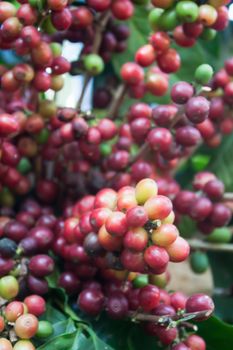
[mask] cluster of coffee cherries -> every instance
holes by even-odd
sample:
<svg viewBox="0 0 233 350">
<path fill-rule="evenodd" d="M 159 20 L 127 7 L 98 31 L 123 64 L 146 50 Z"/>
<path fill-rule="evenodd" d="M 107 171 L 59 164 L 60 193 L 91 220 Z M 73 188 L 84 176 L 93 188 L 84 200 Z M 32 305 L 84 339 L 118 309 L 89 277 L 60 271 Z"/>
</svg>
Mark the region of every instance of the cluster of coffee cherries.
<svg viewBox="0 0 233 350">
<path fill-rule="evenodd" d="M 5 296 L 7 299 L 1 299 L 0 324 L 0 348 L 6 350 L 34 350 L 36 349 L 33 343 L 33 338 L 45 338 L 49 336 L 53 333 L 53 328 L 50 322 L 37 319 L 46 312 L 46 301 L 40 296 L 36 295 L 29 295 L 22 301 L 17 301 L 17 293 L 13 294 L 12 292 L 15 287 L 12 280 L 13 276 L 6 276 L 4 282 Z M 14 298 L 16 300 L 10 301 L 7 300 Z"/>
<path fill-rule="evenodd" d="M 84 250 L 88 256 L 92 257 L 96 260 L 95 265 L 101 268 L 102 264 L 110 268 L 132 272 L 161 274 L 165 272 L 169 261 L 176 262 L 180 262 L 186 259 L 189 254 L 189 246 L 185 240 L 179 235 L 177 228 L 173 225 L 174 219 L 174 214 L 172 210 L 172 203 L 170 199 L 164 196 L 158 194 L 157 186 L 155 181 L 151 179 L 144 179 L 139 182 L 135 188 L 130 186 L 124 187 L 117 192 L 112 189 L 103 189 L 94 196 L 90 196 L 84 197 L 81 201 L 74 205 L 72 212 L 72 216 L 65 221 L 64 225 L 63 240 L 66 242 L 59 249 L 62 256 L 75 264 L 75 256 L 81 254 L 80 245 L 83 246 Z M 84 262 L 88 261 L 83 256 Z M 79 271 L 81 271 L 81 266 L 79 265 Z"/>
<path fill-rule="evenodd" d="M 20 286 L 20 296 L 29 291 L 36 294 L 42 295 L 48 293 L 48 283 L 46 279 L 54 270 L 54 260 L 47 254 L 53 243 L 54 235 L 52 228 L 56 222 L 56 218 L 52 215 L 44 214 L 41 212 L 41 208 L 34 200 L 26 200 L 23 204 L 16 217 L 11 217 L 15 213 L 7 212 L 3 213 L 0 219 L 1 224 L 0 253 L 0 261 L 1 271 L 0 276 L 4 279 L 7 275 L 11 274 L 13 279 L 17 279 Z M 0 291 L 0 296 L 4 297 Z"/>
<path fill-rule="evenodd" d="M 193 183 L 193 187 L 198 192 L 194 192 L 187 190 L 183 190 L 178 193 L 174 199 L 173 203 L 177 213 L 183 215 L 187 215 L 197 222 L 198 229 L 204 234 L 208 235 L 216 228 L 222 227 L 227 225 L 231 219 L 232 215 L 231 210 L 223 203 L 224 195 L 224 184 L 212 173 L 205 171 L 196 174 Z"/>
<path fill-rule="evenodd" d="M 119 319 L 131 317 L 136 321 L 142 321 L 141 323 L 147 333 L 155 337 L 165 346 L 169 346 L 173 349 L 195 350 L 198 344 L 198 349 L 202 350 L 206 349 L 205 341 L 200 337 L 196 335 L 190 335 L 189 330 L 185 328 L 181 321 L 176 323 L 175 319 L 180 320 L 188 313 L 204 313 L 195 320 L 202 321 L 209 317 L 214 308 L 211 298 L 203 294 L 195 294 L 189 297 L 180 292 L 169 293 L 153 284 L 150 283 L 146 284 L 143 275 L 144 280 L 142 284 L 142 275 L 138 275 L 132 282 L 108 281 L 101 285 L 96 280 L 85 284 L 78 297 L 78 307 L 84 312 L 93 316 L 97 316 L 104 310 L 111 319 Z M 141 318 L 145 314 L 151 318 L 151 321 Z M 185 344 L 185 348 L 180 347 Z"/>
</svg>

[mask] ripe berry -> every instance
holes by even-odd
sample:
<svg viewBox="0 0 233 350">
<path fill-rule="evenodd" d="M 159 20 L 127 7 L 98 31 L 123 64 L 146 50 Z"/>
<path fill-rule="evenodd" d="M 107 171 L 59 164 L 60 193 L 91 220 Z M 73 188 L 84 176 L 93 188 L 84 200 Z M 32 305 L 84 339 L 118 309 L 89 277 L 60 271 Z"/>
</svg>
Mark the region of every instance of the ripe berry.
<svg viewBox="0 0 233 350">
<path fill-rule="evenodd" d="M 204 294 L 195 294 L 193 295 L 187 299 L 186 306 L 186 312 L 191 313 L 201 311 L 206 311 L 206 315 L 201 316 L 196 319 L 197 320 L 199 321 L 204 320 L 210 317 L 214 310 L 214 304 L 211 298 L 208 296 Z"/>
<path fill-rule="evenodd" d="M 46 305 L 45 301 L 41 296 L 35 295 L 30 295 L 24 299 L 24 304 L 27 306 L 28 312 L 36 316 L 41 316 L 46 310 Z"/>
<path fill-rule="evenodd" d="M 187 339 L 185 340 L 185 344 L 192 350 L 206 350 L 206 344 L 204 340 L 199 336 L 195 334 L 191 334 L 193 335 L 189 335 Z"/>
<path fill-rule="evenodd" d="M 200 123 L 204 121 L 208 116 L 209 110 L 210 110 L 210 106 L 209 101 L 205 98 L 201 96 L 197 96 L 199 97 L 192 97 L 187 103 L 185 107 L 185 112 L 189 120 L 193 123 Z"/>
<path fill-rule="evenodd" d="M 174 84 L 171 91 L 171 97 L 173 101 L 174 102 L 178 104 L 184 104 L 192 97 L 194 93 L 194 89 L 192 85 L 186 82 L 179 82 L 175 84 Z"/>
<path fill-rule="evenodd" d="M 202 5 L 199 7 L 199 11 L 198 20 L 206 26 L 212 26 L 216 21 L 218 14 L 215 8 L 209 5 L 205 4 L 206 5 Z"/>
<path fill-rule="evenodd" d="M 88 5 L 88 6 L 92 7 L 95 10 L 101 12 L 106 10 L 110 7 L 111 1 L 112 0 L 89 0 L 87 1 Z"/>
<path fill-rule="evenodd" d="M 170 131 L 168 129 L 164 128 L 153 128 L 149 133 L 147 139 L 147 141 L 152 149 L 166 152 L 170 147 L 172 143 L 172 135 Z"/>
<path fill-rule="evenodd" d="M 142 68 L 136 63 L 132 62 L 128 62 L 123 65 L 121 69 L 121 76 L 125 83 L 134 85 L 135 84 L 139 84 L 144 78 L 144 72 Z"/>
<path fill-rule="evenodd" d="M 152 45 L 156 52 L 163 52 L 168 50 L 170 46 L 170 37 L 164 32 L 155 32 L 157 33 L 153 33 L 150 37 L 150 44 Z"/>
<path fill-rule="evenodd" d="M 13 350 L 13 348 L 10 341 L 8 339 L 4 338 L 0 338 L 0 348 L 3 350 Z"/>
<path fill-rule="evenodd" d="M 136 51 L 135 60 L 136 62 L 143 67 L 146 67 L 150 65 L 155 61 L 155 57 L 156 57 L 154 49 L 152 45 L 148 44 L 139 48 L 137 52 Z"/>
<path fill-rule="evenodd" d="M 104 296 L 101 291 L 97 290 L 85 289 L 79 294 L 78 301 L 78 305 L 81 310 L 91 315 L 96 316 L 102 311 L 104 303 Z"/>
<path fill-rule="evenodd" d="M 144 257 L 145 261 L 148 265 L 152 269 L 155 274 L 159 274 L 163 273 L 166 269 L 167 265 L 169 261 L 169 256 L 167 252 L 164 248 L 153 245 L 152 245 L 145 250 Z"/>
<path fill-rule="evenodd" d="M 194 220 L 201 221 L 205 220 L 210 214 L 212 211 L 213 206 L 211 201 L 207 198 L 203 197 L 200 197 L 193 202 L 190 208 L 190 215 Z"/>
<path fill-rule="evenodd" d="M 213 205 L 213 208 L 210 216 L 210 220 L 213 225 L 217 227 L 221 227 L 227 225 L 232 217 L 230 209 L 223 204 L 219 203 L 217 203 Z"/>
<path fill-rule="evenodd" d="M 207 182 L 204 187 L 203 190 L 211 200 L 216 201 L 221 200 L 222 197 L 224 193 L 224 189 L 225 190 L 223 182 L 219 180 L 215 179 Z"/>
<path fill-rule="evenodd" d="M 176 131 L 176 141 L 180 144 L 184 146 L 190 147 L 195 146 L 201 141 L 201 135 L 199 131 L 195 128 L 191 126 L 185 126 L 183 127 L 179 127 Z"/>
<path fill-rule="evenodd" d="M 111 6 L 111 10 L 113 14 L 117 19 L 122 20 L 126 20 L 133 16 L 134 11 L 134 7 L 131 1 L 127 0 L 125 0 L 122 4 L 122 1 L 120 0 L 114 0 L 114 1 Z"/>
<path fill-rule="evenodd" d="M 168 73 L 174 73 L 179 70 L 181 64 L 181 60 L 179 55 L 176 50 L 171 48 L 172 49 L 169 49 L 165 52 L 158 56 L 157 61 L 159 67 L 163 72 Z"/>
<path fill-rule="evenodd" d="M 110 295 L 107 300 L 106 305 L 106 309 L 107 313 L 111 318 L 116 319 L 120 319 L 124 318 L 127 314 L 129 306 L 128 305 L 128 301 L 124 294 L 120 292 L 115 292 L 111 294 Z"/>
<path fill-rule="evenodd" d="M 54 269 L 54 262 L 52 258 L 51 259 L 48 255 L 44 255 L 40 254 L 42 255 L 37 255 L 31 258 L 29 264 L 29 269 L 32 274 L 37 277 L 44 277 L 52 273 Z"/>
<path fill-rule="evenodd" d="M 140 305 L 143 309 L 143 310 L 147 312 L 150 311 L 156 307 L 159 303 L 160 298 L 160 294 L 159 290 L 156 286 L 150 285 L 144 286 L 146 287 L 141 288 L 139 295 L 139 301 Z"/>
<path fill-rule="evenodd" d="M 146 231 L 146 230 L 141 227 L 137 227 L 139 228 L 133 228 L 131 229 L 125 234 L 123 242 L 125 247 L 125 248 L 140 252 L 144 250 L 146 248 L 148 241 L 148 235 Z"/>
</svg>

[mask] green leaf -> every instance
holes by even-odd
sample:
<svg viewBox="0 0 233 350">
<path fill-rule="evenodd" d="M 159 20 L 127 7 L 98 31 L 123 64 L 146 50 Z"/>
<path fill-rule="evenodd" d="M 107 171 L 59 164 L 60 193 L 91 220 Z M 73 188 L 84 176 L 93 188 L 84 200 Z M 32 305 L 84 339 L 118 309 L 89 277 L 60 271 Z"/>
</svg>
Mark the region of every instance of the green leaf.
<svg viewBox="0 0 233 350">
<path fill-rule="evenodd" d="M 198 332 L 205 340 L 207 344 L 207 350 L 228 350 L 233 349 L 233 326 L 229 325 L 228 324 L 223 322 L 216 317 L 212 317 L 208 320 L 200 323 L 198 323 L 198 327 L 199 331 Z"/>
</svg>

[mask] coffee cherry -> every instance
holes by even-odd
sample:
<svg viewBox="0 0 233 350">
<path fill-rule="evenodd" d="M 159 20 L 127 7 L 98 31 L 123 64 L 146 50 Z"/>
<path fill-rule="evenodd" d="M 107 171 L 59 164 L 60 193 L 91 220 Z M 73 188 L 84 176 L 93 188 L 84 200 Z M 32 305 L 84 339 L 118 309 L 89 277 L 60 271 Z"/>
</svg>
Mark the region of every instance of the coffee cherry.
<svg viewBox="0 0 233 350">
<path fill-rule="evenodd" d="M 231 218 L 231 212 L 229 208 L 224 205 L 220 203 L 217 203 L 213 205 L 213 208 L 210 216 L 210 220 L 212 224 L 216 227 L 220 227 L 224 226 L 228 224 Z"/>
<path fill-rule="evenodd" d="M 30 341 L 26 340 L 21 340 L 17 341 L 17 343 L 15 343 L 13 350 L 35 350 L 35 347 L 34 346 Z"/>
<path fill-rule="evenodd" d="M 197 252 L 193 252 L 190 257 L 190 263 L 191 267 L 194 272 L 199 274 L 203 273 L 208 269 L 209 265 L 209 261 L 207 256 L 206 253 L 201 252 L 199 251 L 195 251 Z"/>
<path fill-rule="evenodd" d="M 140 289 L 139 296 L 139 301 L 140 305 L 143 309 L 143 310 L 147 312 L 150 311 L 156 307 L 159 303 L 160 298 L 160 294 L 159 290 L 156 286 L 150 285 L 148 285 Z"/>
<path fill-rule="evenodd" d="M 95 10 L 101 12 L 106 10 L 110 7 L 111 1 L 112 0 L 88 0 L 88 6 L 92 7 Z"/>
<path fill-rule="evenodd" d="M 23 315 L 18 318 L 17 319 L 15 323 L 14 328 L 15 331 L 17 336 L 23 339 L 29 339 L 33 337 L 36 333 L 38 328 L 38 320 L 34 315 L 30 314 L 27 314 Z"/>
<path fill-rule="evenodd" d="M 145 269 L 145 264 L 142 252 L 134 252 L 127 249 L 124 249 L 121 254 L 120 258 L 121 262 L 125 269 L 126 269 L 132 272 L 136 272 L 143 273 Z"/>
<path fill-rule="evenodd" d="M 7 238 L 3 238 L 1 239 L 0 240 L 0 253 L 3 258 L 9 258 L 14 256 L 16 252 L 17 248 L 17 244 L 12 240 Z"/>
<path fill-rule="evenodd" d="M 105 223 L 106 231 L 107 229 L 108 233 L 114 236 L 122 236 L 126 233 L 128 226 L 127 227 L 127 222 L 126 215 L 123 213 L 119 211 L 115 211 L 108 217 Z"/>
<path fill-rule="evenodd" d="M 157 33 L 153 33 L 150 37 L 150 43 L 157 52 L 163 52 L 168 50 L 170 46 L 170 37 L 164 32 L 155 32 Z"/>
<path fill-rule="evenodd" d="M 144 72 L 142 68 L 136 63 L 132 62 L 128 62 L 123 65 L 121 69 L 121 76 L 125 83 L 134 85 L 135 84 L 139 84 L 144 78 Z"/>
<path fill-rule="evenodd" d="M 184 146 L 190 147 L 195 146 L 201 141 L 201 135 L 199 131 L 195 128 L 191 126 L 185 126 L 183 127 L 179 127 L 176 132 L 176 141 L 180 144 Z"/>
<path fill-rule="evenodd" d="M 214 304 L 211 298 L 208 296 L 204 294 L 195 294 L 193 295 L 187 299 L 186 306 L 186 312 L 190 313 L 195 312 L 202 311 L 206 311 L 206 315 L 201 316 L 195 319 L 199 321 L 203 320 L 208 319 L 213 312 L 214 310 Z"/>
<path fill-rule="evenodd" d="M 136 185 L 135 190 L 135 194 L 138 204 L 144 204 L 150 197 L 155 196 L 156 196 L 158 192 L 158 188 L 156 183 L 154 180 L 150 179 L 143 179 Z"/>
<path fill-rule="evenodd" d="M 200 197 L 193 202 L 191 207 L 190 210 L 190 215 L 193 219 L 198 221 L 202 221 L 208 217 L 212 211 L 213 207 L 212 203 L 209 199 L 204 197 Z"/>
<path fill-rule="evenodd" d="M 199 11 L 198 20 L 206 26 L 212 26 L 215 22 L 217 18 L 218 15 L 216 9 L 213 7 L 209 5 L 205 4 L 206 5 L 202 5 L 199 7 Z"/>
<path fill-rule="evenodd" d="M 176 50 L 171 48 L 165 52 L 158 56 L 157 61 L 159 68 L 165 73 L 174 73 L 179 70 L 181 63 L 180 57 Z"/>
<path fill-rule="evenodd" d="M 146 231 L 146 230 L 141 227 L 137 227 L 139 228 L 133 228 L 131 229 L 125 234 L 123 242 L 125 247 L 125 248 L 140 252 L 144 250 L 146 248 L 148 241 L 148 235 Z"/>
<path fill-rule="evenodd" d="M 172 203 L 169 198 L 161 195 L 157 195 L 159 196 L 153 196 L 151 197 L 145 202 L 144 207 L 150 220 L 160 220 L 164 219 L 171 213 L 172 209 Z"/>
<path fill-rule="evenodd" d="M 164 10 L 159 8 L 158 8 L 151 10 L 149 14 L 148 21 L 149 19 L 149 23 L 153 31 L 154 31 L 158 30 L 159 26 L 159 22 L 161 18 L 162 13 L 163 15 Z"/>
<path fill-rule="evenodd" d="M 223 182 L 219 180 L 215 179 L 207 182 L 204 187 L 203 190 L 206 194 L 211 200 L 216 201 L 221 200 L 222 197 L 224 193 L 224 189 L 225 190 Z"/>
<path fill-rule="evenodd" d="M 27 283 L 28 287 L 31 292 L 36 294 L 41 295 L 47 294 L 49 289 L 48 284 L 48 282 L 44 279 L 37 278 L 31 275 L 29 275 L 27 279 Z"/>
<path fill-rule="evenodd" d="M 162 224 L 160 227 L 154 230 L 153 230 L 151 238 L 154 244 L 155 244 L 162 247 L 166 247 L 171 244 L 175 241 L 179 234 L 178 230 L 177 229 L 174 225 L 170 224 Z"/>
<path fill-rule="evenodd" d="M 179 2 L 176 6 L 176 13 L 179 19 L 184 22 L 189 23 L 195 22 L 196 21 L 198 17 L 198 12 L 199 10 L 198 5 L 191 1 L 181 1 L 183 2 Z"/>
<path fill-rule="evenodd" d="M 4 313 L 7 320 L 7 321 L 11 322 L 15 322 L 18 318 L 20 316 L 24 314 L 24 306 L 22 302 L 14 301 L 10 303 L 6 306 Z"/>
<path fill-rule="evenodd" d="M 5 276 L 0 279 L 0 296 L 5 299 L 9 300 L 17 296 L 17 295 L 19 291 L 19 286 L 18 282 L 15 277 L 11 276 Z"/>
<path fill-rule="evenodd" d="M 168 151 L 172 143 L 172 137 L 171 133 L 168 129 L 164 128 L 155 128 L 151 130 L 148 135 L 147 140 L 151 148 L 155 150 L 160 150 L 164 152 Z"/>
<path fill-rule="evenodd" d="M 84 289 L 79 295 L 78 300 L 78 305 L 81 310 L 91 315 L 95 316 L 99 314 L 102 311 L 104 303 L 104 296 L 101 291 L 88 289 Z"/>
<path fill-rule="evenodd" d="M 116 0 L 112 3 L 111 8 L 111 10 L 113 14 L 117 19 L 122 20 L 126 20 L 133 16 L 134 11 L 134 7 L 131 1 L 127 0 L 123 1 L 125 2 L 123 4 L 121 0 Z"/>
<path fill-rule="evenodd" d="M 126 212 L 126 216 L 127 224 L 129 227 L 141 227 L 145 225 L 148 220 L 148 217 L 146 212 L 144 208 L 140 206 L 136 206 L 136 207 L 130 209 Z"/>
<path fill-rule="evenodd" d="M 185 260 L 188 256 L 190 251 L 190 249 L 189 245 L 186 240 L 179 236 L 175 241 L 175 242 L 170 245 L 166 247 L 167 252 L 169 255 L 170 261 L 175 262 L 181 262 Z"/>
<path fill-rule="evenodd" d="M 178 104 L 183 104 L 187 103 L 189 99 L 193 96 L 194 92 L 194 89 L 192 85 L 188 83 L 184 82 L 179 82 L 175 84 L 174 84 L 171 91 L 171 97 L 173 101 L 174 102 Z"/>
<path fill-rule="evenodd" d="M 203 25 L 202 23 L 194 22 L 192 23 L 184 23 L 183 26 L 183 31 L 186 36 L 193 38 L 198 38 L 201 34 L 203 31 Z"/>
<path fill-rule="evenodd" d="M 120 319 L 124 318 L 127 314 L 129 306 L 128 305 L 128 301 L 124 294 L 120 292 L 115 292 L 109 296 L 106 303 L 106 309 L 107 313 L 111 318 L 116 319 Z"/>
<path fill-rule="evenodd" d="M 169 260 L 169 256 L 167 252 L 164 248 L 153 245 L 152 245 L 145 250 L 144 257 L 145 261 L 148 265 L 148 266 L 152 268 L 154 273 L 159 274 L 163 273 L 166 269 Z"/>
<path fill-rule="evenodd" d="M 179 23 L 179 21 L 176 12 L 174 8 L 171 8 L 166 11 L 163 12 L 160 17 L 158 23 L 159 29 L 165 31 L 170 31 L 174 29 Z"/>
<path fill-rule="evenodd" d="M 203 85 L 208 84 L 211 79 L 213 75 L 213 69 L 210 65 L 206 64 L 202 64 L 196 69 L 195 74 L 195 79 L 198 83 Z"/>
<path fill-rule="evenodd" d="M 190 334 L 186 340 L 185 339 L 185 344 L 192 350 L 206 350 L 206 344 L 204 340 L 199 336 L 194 334 L 191 335 Z"/>
<path fill-rule="evenodd" d="M 97 75 L 103 72 L 104 68 L 104 63 L 102 59 L 99 55 L 95 54 L 90 54 L 84 57 L 84 66 L 88 73 L 89 73 L 92 75 Z"/>
<path fill-rule="evenodd" d="M 36 337 L 41 338 L 45 338 L 51 336 L 53 333 L 53 328 L 51 323 L 47 321 L 42 321 L 44 320 L 40 321 L 39 320 L 38 327 L 36 334 Z"/>
<path fill-rule="evenodd" d="M 172 307 L 177 311 L 186 309 L 185 308 L 186 302 L 188 297 L 184 294 L 181 292 L 175 292 L 170 295 L 170 300 Z"/>
<path fill-rule="evenodd" d="M 138 49 L 137 53 L 136 51 L 135 60 L 136 62 L 143 67 L 146 67 L 150 65 L 155 61 L 155 56 L 156 58 L 155 52 L 153 46 L 148 44 L 149 45 L 145 45 Z"/>
<path fill-rule="evenodd" d="M 24 299 L 24 304 L 27 306 L 28 312 L 36 316 L 41 316 L 46 310 L 46 305 L 45 301 L 41 296 L 35 295 L 30 295 Z"/>
<path fill-rule="evenodd" d="M 73 272 L 65 272 L 61 274 L 59 278 L 58 284 L 60 287 L 65 289 L 66 293 L 71 295 L 76 293 L 79 290 L 80 286 L 80 282 Z"/>
<path fill-rule="evenodd" d="M 10 341 L 5 338 L 0 338 L 0 346 L 2 350 L 13 350 L 13 348 Z"/>
<path fill-rule="evenodd" d="M 214 230 L 206 237 L 207 241 L 215 243 L 228 243 L 230 242 L 232 238 L 232 234 L 228 227 L 223 227 Z"/>
<path fill-rule="evenodd" d="M 52 273 L 54 269 L 54 262 L 52 258 L 51 259 L 48 255 L 44 255 L 40 254 L 42 255 L 37 255 L 31 258 L 29 264 L 29 269 L 34 276 L 39 277 L 44 277 Z"/>
<path fill-rule="evenodd" d="M 147 77 L 146 84 L 146 88 L 149 92 L 155 96 L 162 96 L 166 94 L 168 90 L 169 86 L 169 83 L 167 78 L 164 74 L 160 73 L 155 73 L 151 72 Z"/>
<path fill-rule="evenodd" d="M 0 23 L 2 23 L 7 19 L 11 17 L 14 17 L 16 13 L 16 9 L 15 5 L 7 1 L 1 1 L 0 6 Z"/>
<path fill-rule="evenodd" d="M 52 12 L 51 19 L 51 21 L 53 25 L 57 30 L 61 31 L 66 30 L 71 26 L 72 22 L 72 15 L 70 10 L 68 9 L 70 8 L 65 8 L 60 11 L 56 12 Z"/>
<path fill-rule="evenodd" d="M 48 5 L 51 10 L 56 11 L 60 11 L 64 9 L 67 5 L 68 4 L 68 0 L 48 0 Z"/>
<path fill-rule="evenodd" d="M 208 116 L 209 111 L 210 107 L 209 101 L 205 98 L 201 96 L 197 96 L 199 97 L 192 97 L 187 103 L 185 107 L 185 111 L 186 115 L 191 122 L 194 123 L 200 123 L 204 121 Z"/>
</svg>

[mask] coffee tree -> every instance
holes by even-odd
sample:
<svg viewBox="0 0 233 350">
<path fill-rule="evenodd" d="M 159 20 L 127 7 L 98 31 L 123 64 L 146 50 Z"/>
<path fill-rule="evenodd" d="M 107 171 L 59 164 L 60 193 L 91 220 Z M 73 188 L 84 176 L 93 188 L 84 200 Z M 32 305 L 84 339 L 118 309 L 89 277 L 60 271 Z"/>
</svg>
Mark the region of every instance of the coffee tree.
<svg viewBox="0 0 233 350">
<path fill-rule="evenodd" d="M 0 2 L 0 205 L 0 350 L 64 350 L 119 350 L 156 349 L 179 350 L 231 349 L 233 345 L 232 308 L 232 228 L 233 192 L 231 149 L 233 145 L 233 58 L 231 54 L 228 0 L 191 1 L 181 0 L 19 0 Z M 214 281 L 213 289 L 202 285 L 211 275 Z M 188 270 L 191 278 L 183 273 Z"/>
</svg>

